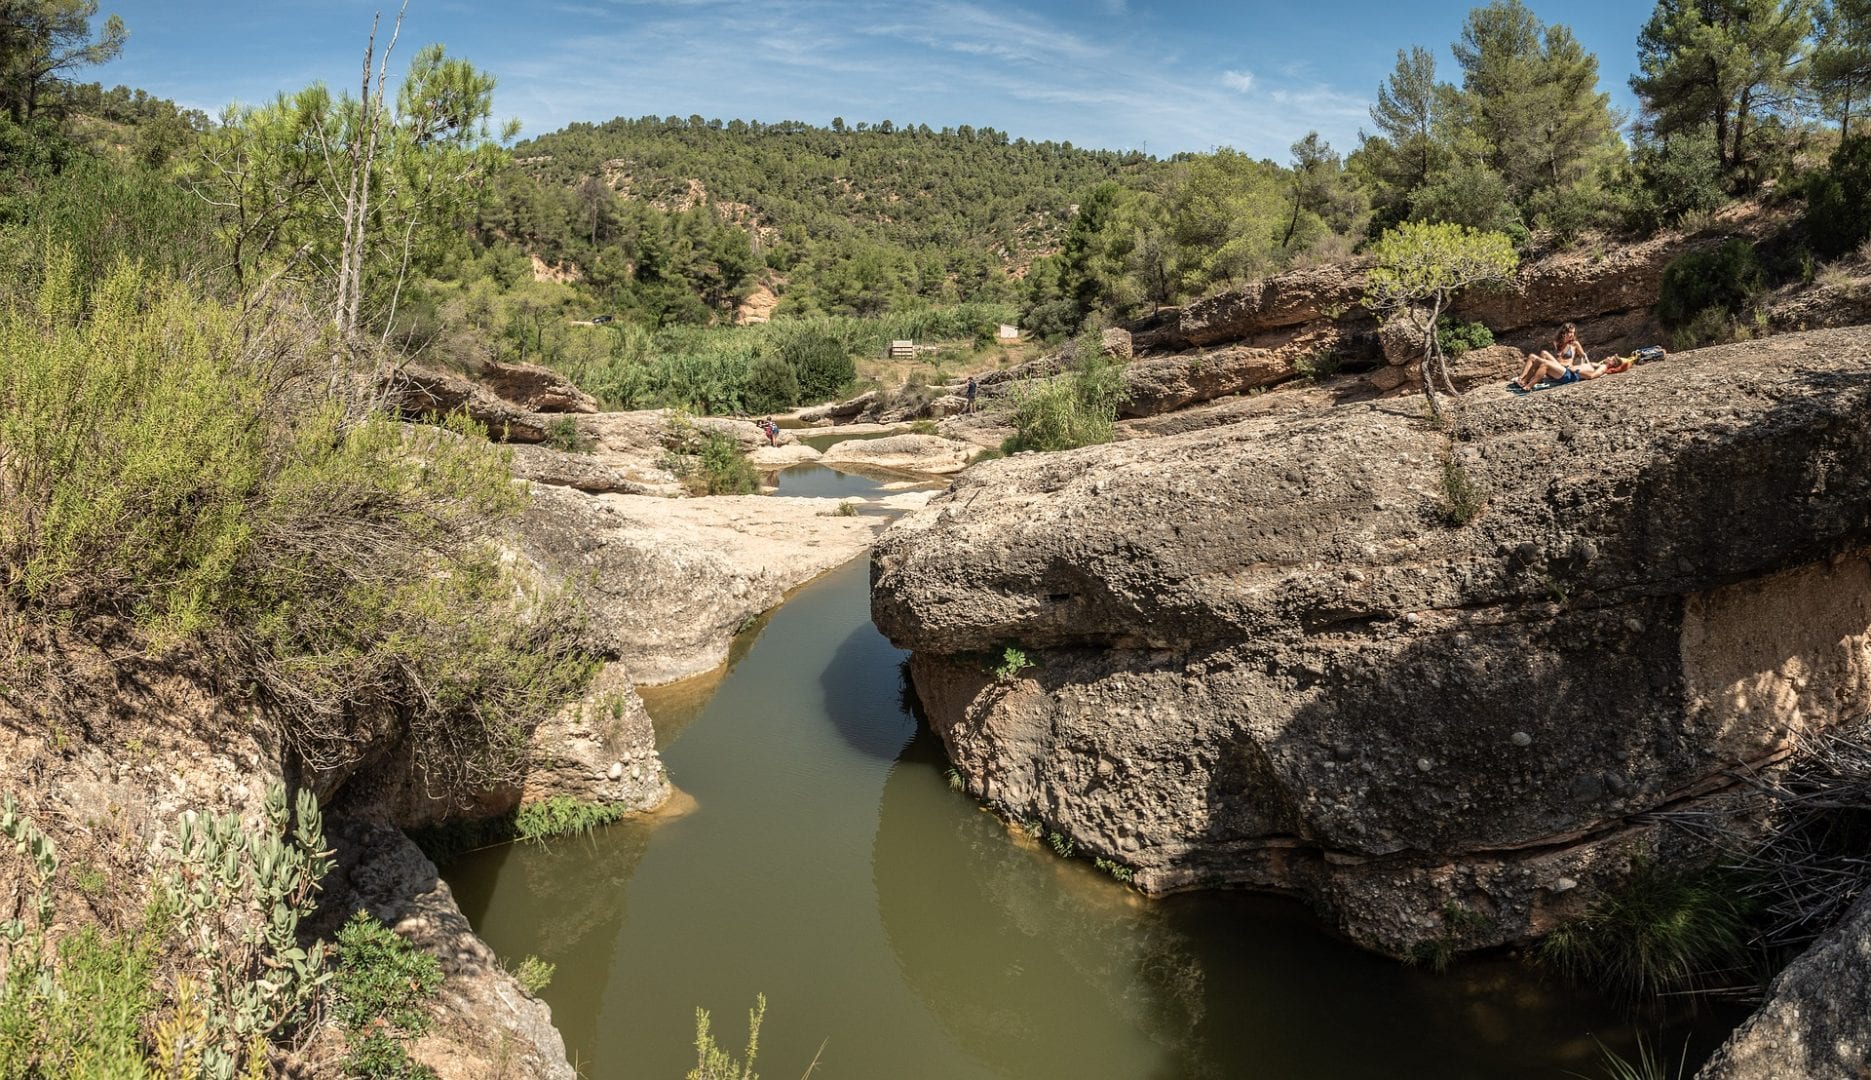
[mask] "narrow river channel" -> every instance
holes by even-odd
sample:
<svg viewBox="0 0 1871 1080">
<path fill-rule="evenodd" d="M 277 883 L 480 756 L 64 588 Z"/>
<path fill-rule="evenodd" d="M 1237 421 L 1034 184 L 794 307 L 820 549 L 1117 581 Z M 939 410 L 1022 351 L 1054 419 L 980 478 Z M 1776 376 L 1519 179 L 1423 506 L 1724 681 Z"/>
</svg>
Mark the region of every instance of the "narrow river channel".
<svg viewBox="0 0 1871 1080">
<path fill-rule="evenodd" d="M 510 964 L 531 953 L 558 966 L 545 994 L 575 1063 L 590 1080 L 677 1080 L 693 1065 L 693 1009 L 709 1008 L 720 1043 L 738 1051 L 756 992 L 770 1001 L 756 1067 L 771 1080 L 801 1076 L 817 1054 L 816 1080 L 1263 1078 L 1267 1080 L 1495 1080 L 1599 1075 L 1597 1040 L 1629 1053 L 1635 1035 L 1621 1012 L 1508 959 L 1467 962 L 1442 975 L 1398 965 L 1331 939 L 1295 904 L 1232 892 L 1144 899 L 1092 868 L 1029 844 L 948 784 L 941 744 L 915 720 L 898 652 L 869 623 L 867 563 L 862 558 L 824 576 L 742 637 L 726 672 L 646 694 L 670 775 L 685 794 L 688 812 L 551 845 L 495 848 L 461 858 L 445 871 L 474 927 Z M 1720 1036 L 1713 1029 L 1696 1038 L 1692 1061 Z M 1686 1032 L 1663 1035 L 1673 1065 Z"/>
</svg>

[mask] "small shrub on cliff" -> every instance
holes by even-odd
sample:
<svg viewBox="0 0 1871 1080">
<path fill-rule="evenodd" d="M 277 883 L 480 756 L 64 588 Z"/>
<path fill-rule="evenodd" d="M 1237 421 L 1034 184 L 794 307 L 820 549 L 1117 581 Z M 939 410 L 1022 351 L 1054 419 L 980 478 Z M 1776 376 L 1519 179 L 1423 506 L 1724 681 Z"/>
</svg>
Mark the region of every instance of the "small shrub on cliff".
<svg viewBox="0 0 1871 1080">
<path fill-rule="evenodd" d="M 443 978 L 439 962 L 361 910 L 340 931 L 337 938 L 338 964 L 333 982 L 333 1015 L 345 1033 L 348 1049 L 344 1062 L 347 1074 L 373 1080 L 433 1080 L 434 1071 L 409 1060 L 405 1044 L 426 1032 L 430 1024 L 429 1005 L 439 990 Z"/>
<path fill-rule="evenodd" d="M 1125 392 L 1121 369 L 1093 342 L 1081 345 L 1079 355 L 1069 372 L 1055 378 L 1017 384 L 1010 392 L 1014 407 L 1011 420 L 1016 432 L 1001 448 L 1006 454 L 1022 451 L 1056 451 L 1109 442 L 1114 436 L 1117 411 Z"/>
<path fill-rule="evenodd" d="M 581 431 L 575 419 L 567 415 L 550 420 L 545 426 L 546 444 L 556 450 L 568 453 L 581 453 L 589 451 L 591 447 L 590 441 Z"/>
<path fill-rule="evenodd" d="M 1450 525 L 1458 527 L 1465 525 L 1478 516 L 1487 503 L 1488 491 L 1472 479 L 1459 459 L 1452 452 L 1444 456 L 1441 473 L 1441 484 L 1444 501 L 1442 509 L 1443 517 Z"/>
<path fill-rule="evenodd" d="M 1009 646 L 1003 649 L 1000 662 L 993 670 L 996 679 L 1003 682 L 1011 681 L 1033 665 L 1023 650 Z"/>
<path fill-rule="evenodd" d="M 1446 316 L 1438 323 L 1437 333 L 1439 346 L 1445 355 L 1452 359 L 1460 357 L 1471 351 L 1492 346 L 1495 340 L 1492 331 L 1482 323 L 1465 321 Z"/>
<path fill-rule="evenodd" d="M 536 996 L 549 986 L 556 971 L 556 965 L 545 961 L 534 955 L 527 955 L 513 971 L 514 978 L 526 992 Z"/>
<path fill-rule="evenodd" d="M 664 461 L 666 467 L 683 479 L 695 495 L 733 495 L 754 493 L 759 487 L 759 477 L 736 440 L 729 435 L 697 426 L 686 413 L 677 410 L 667 421 L 667 442 L 671 448 Z"/>
<path fill-rule="evenodd" d="M 1710 976 L 1737 966 L 1746 959 L 1746 920 L 1750 905 L 1733 879 L 1719 871 L 1671 871 L 1647 864 L 1638 867 L 1619 890 L 1596 897 L 1585 915 L 1554 932 L 1541 945 L 1537 958 L 1575 979 L 1607 987 L 1632 1000 L 1648 999 L 1664 992 L 1693 988 Z"/>
<path fill-rule="evenodd" d="M 1667 330 L 1678 330 L 1713 310 L 1735 316 L 1763 289 L 1764 273 L 1752 244 L 1740 238 L 1732 238 L 1713 250 L 1687 253 L 1672 261 L 1665 269 L 1660 286 L 1656 314 Z"/>
</svg>

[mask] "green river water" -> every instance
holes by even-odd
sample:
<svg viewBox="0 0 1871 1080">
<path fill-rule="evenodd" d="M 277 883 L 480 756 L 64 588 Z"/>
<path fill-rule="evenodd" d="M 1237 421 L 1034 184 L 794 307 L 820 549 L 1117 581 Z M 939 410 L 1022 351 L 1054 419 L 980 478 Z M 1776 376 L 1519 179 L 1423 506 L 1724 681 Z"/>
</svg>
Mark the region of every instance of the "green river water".
<svg viewBox="0 0 1871 1080">
<path fill-rule="evenodd" d="M 694 1008 L 710 1009 L 720 1042 L 738 1051 L 756 992 L 769 998 L 757 1069 L 770 1080 L 799 1078 L 817 1055 L 816 1080 L 1067 1078 L 1071 1080 L 1537 1078 L 1599 1075 L 1597 1039 L 1628 1053 L 1635 1034 L 1621 1012 L 1508 958 L 1467 962 L 1442 975 L 1398 965 L 1330 938 L 1294 903 L 1226 891 L 1146 900 L 1093 869 L 1027 842 L 948 784 L 940 742 L 915 719 L 899 652 L 868 621 L 868 564 L 861 558 L 812 583 L 740 639 L 726 671 L 644 694 L 682 811 L 546 846 L 509 846 L 466 855 L 444 871 L 474 927 L 510 964 L 531 953 L 558 965 L 545 997 L 585 1078 L 678 1080 L 693 1063 Z M 1719 1038 L 1719 1024 L 1664 1034 L 1672 1065 L 1687 1035 L 1695 1059 Z"/>
</svg>

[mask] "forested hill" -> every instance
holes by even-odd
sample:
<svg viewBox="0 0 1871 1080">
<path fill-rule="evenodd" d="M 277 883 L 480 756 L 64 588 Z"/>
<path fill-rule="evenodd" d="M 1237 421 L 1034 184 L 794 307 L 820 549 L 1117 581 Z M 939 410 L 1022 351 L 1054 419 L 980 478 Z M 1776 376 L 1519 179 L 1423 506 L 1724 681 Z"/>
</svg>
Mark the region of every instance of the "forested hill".
<svg viewBox="0 0 1871 1080">
<path fill-rule="evenodd" d="M 602 196 L 607 188 L 632 203 L 673 214 L 707 204 L 717 218 L 749 230 L 757 262 L 793 278 L 792 306 L 850 309 L 845 292 L 885 299 L 893 293 L 935 300 L 999 299 L 1013 295 L 1013 281 L 1035 258 L 1059 247 L 1074 205 L 1099 181 L 1145 175 L 1161 164 L 1143 155 L 1016 139 L 990 128 L 912 126 L 779 123 L 648 117 L 570 126 L 514 148 L 521 175 L 509 181 L 495 224 L 548 260 L 591 270 L 615 237 L 628 242 L 644 224 Z"/>
</svg>

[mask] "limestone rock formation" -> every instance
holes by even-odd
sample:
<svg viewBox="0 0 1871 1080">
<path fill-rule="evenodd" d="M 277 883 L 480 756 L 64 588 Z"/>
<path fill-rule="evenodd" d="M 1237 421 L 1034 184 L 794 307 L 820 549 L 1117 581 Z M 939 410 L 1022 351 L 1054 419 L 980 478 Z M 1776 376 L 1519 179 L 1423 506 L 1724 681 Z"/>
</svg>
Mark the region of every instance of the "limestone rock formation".
<svg viewBox="0 0 1871 1080">
<path fill-rule="evenodd" d="M 1303 894 L 1358 941 L 1396 954 L 1446 933 L 1446 905 L 1470 911 L 1463 947 L 1517 940 L 1541 931 L 1657 841 L 1643 812 L 1693 801 L 1716 807 L 1730 767 L 1774 760 L 1791 731 L 1821 727 L 1871 702 L 1871 331 L 1849 329 L 1713 349 L 1530 398 L 1470 398 L 1459 440 L 1386 403 L 1259 417 L 1226 428 L 988 463 L 884 535 L 873 555 L 873 616 L 891 640 L 914 651 L 913 675 L 927 712 L 972 791 L 1024 817 L 1042 817 L 1089 852 L 1121 860 L 1153 892 L 1231 881 Z M 991 674 L 1010 646 L 1036 665 L 1010 681 Z"/>
<path fill-rule="evenodd" d="M 510 449 L 512 473 L 516 478 L 593 493 L 611 492 L 652 495 L 672 495 L 682 493 L 680 486 L 658 466 L 652 466 L 640 459 L 627 459 L 619 463 L 616 455 L 564 452 L 537 445 L 514 444 Z"/>
<path fill-rule="evenodd" d="M 1871 897 L 1866 897 L 1846 919 L 1817 942 L 1775 979 L 1764 1003 L 1697 1074 L 1697 1080 L 1776 1080 L 1797 1077 L 1807 1080 L 1854 1080 L 1865 1075 L 1871 1056 Z"/>
<path fill-rule="evenodd" d="M 519 406 L 523 411 L 535 413 L 574 413 L 587 414 L 599 412 L 597 399 L 577 387 L 562 373 L 540 365 L 490 362 L 481 368 L 480 381 L 498 396 Z"/>
<path fill-rule="evenodd" d="M 442 417 L 461 411 L 486 427 L 494 439 L 522 443 L 539 443 L 547 440 L 545 420 L 506 400 L 472 380 L 453 372 L 406 366 L 385 377 L 383 388 L 388 406 L 404 416 L 418 419 Z"/>
<path fill-rule="evenodd" d="M 1192 404 L 1241 393 L 1293 377 L 1291 361 L 1272 350 L 1243 347 L 1232 347 L 1191 355 L 1137 359 L 1122 371 L 1127 393 L 1120 407 L 1121 417 L 1143 417 L 1161 415 Z"/>
<path fill-rule="evenodd" d="M 1362 297 L 1364 274 L 1369 264 L 1345 263 L 1298 269 L 1199 301 L 1173 312 L 1173 318 L 1158 317 L 1153 328 L 1133 333 L 1137 349 L 1182 349 L 1238 341 L 1260 332 L 1333 319 L 1352 311 Z"/>
<path fill-rule="evenodd" d="M 820 458 L 826 464 L 861 465 L 897 471 L 942 475 L 961 471 L 978 451 L 972 444 L 934 435 L 904 434 L 877 439 L 844 441 L 833 444 Z"/>
<path fill-rule="evenodd" d="M 655 685 L 709 670 L 724 661 L 733 636 L 752 618 L 777 605 L 787 591 L 864 552 L 872 542 L 875 519 L 831 516 L 827 500 L 748 496 L 677 499 L 608 494 L 596 496 L 536 485 L 517 540 L 524 555 L 556 578 L 584 589 L 594 642 L 606 656 L 622 662 L 638 684 Z"/>
</svg>

